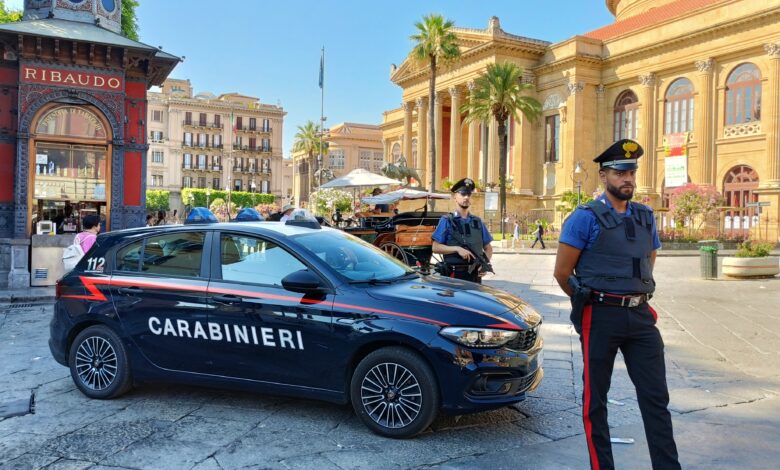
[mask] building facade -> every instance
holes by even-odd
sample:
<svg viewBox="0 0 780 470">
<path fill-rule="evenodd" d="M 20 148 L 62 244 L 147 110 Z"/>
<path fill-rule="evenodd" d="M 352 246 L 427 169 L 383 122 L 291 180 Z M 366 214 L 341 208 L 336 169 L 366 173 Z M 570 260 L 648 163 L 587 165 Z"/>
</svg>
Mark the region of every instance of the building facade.
<svg viewBox="0 0 780 470">
<path fill-rule="evenodd" d="M 113 230 L 144 225 L 146 152 L 146 89 L 162 83 L 180 59 L 155 47 L 125 38 L 120 34 L 121 4 L 120 0 L 25 0 L 23 21 L 0 25 L 0 45 L 2 52 L 0 63 L 0 174 L 0 288 L 26 288 L 32 285 L 52 285 L 62 273 L 61 250 L 72 242 L 74 233 L 81 230 L 81 218 L 86 215 L 98 215 L 103 229 Z"/>
<path fill-rule="evenodd" d="M 183 210 L 188 201 L 182 201 L 181 189 L 186 187 L 220 189 L 274 194 L 278 198 L 282 198 L 282 139 L 284 110 L 279 106 L 260 103 L 258 98 L 232 93 L 216 96 L 208 92 L 194 94 L 190 80 L 167 79 L 159 92 L 147 92 L 149 104 L 147 113 L 149 148 L 147 170 L 148 189 L 170 190 L 171 209 Z"/>
<path fill-rule="evenodd" d="M 645 148 L 638 175 L 637 198 L 659 209 L 669 206 L 670 191 L 689 182 L 716 188 L 727 199 L 720 218 L 720 230 L 777 241 L 780 209 L 780 23 L 780 1 L 718 0 L 606 0 L 606 6 L 617 17 L 614 23 L 555 44 L 504 32 L 495 16 L 485 29 L 455 28 L 461 50 L 461 58 L 438 72 L 434 123 L 428 123 L 428 66 L 409 59 L 391 70 L 391 81 L 403 89 L 402 107 L 385 112 L 381 126 L 387 158 L 405 156 L 427 182 L 434 177 L 438 188 L 445 177 L 453 180 L 468 175 L 486 184 L 498 182 L 498 142 L 495 123 L 464 123 L 465 115 L 458 111 L 467 98 L 475 80 L 490 63 L 514 62 L 524 69 L 523 81 L 534 85 L 531 94 L 543 104 L 543 113 L 536 122 L 510 120 L 508 134 L 509 181 L 512 193 L 509 212 L 550 211 L 563 192 L 580 188 L 589 193 L 599 186 L 597 166 L 591 160 L 616 139 L 633 138 Z M 436 176 L 427 173 L 427 126 L 436 126 Z M 671 223 L 662 216 L 659 223 Z"/>
<path fill-rule="evenodd" d="M 330 179 L 342 176 L 357 168 L 362 168 L 379 174 L 384 161 L 384 154 L 382 140 L 382 130 L 376 125 L 352 123 L 345 122 L 336 125 L 329 129 L 323 139 L 327 146 L 329 152 L 323 158 L 322 168 L 324 169 L 322 183 L 326 182 Z M 307 202 L 309 194 L 319 185 L 319 179 L 317 155 L 310 157 L 304 153 L 293 154 L 293 193 L 296 202 Z"/>
</svg>

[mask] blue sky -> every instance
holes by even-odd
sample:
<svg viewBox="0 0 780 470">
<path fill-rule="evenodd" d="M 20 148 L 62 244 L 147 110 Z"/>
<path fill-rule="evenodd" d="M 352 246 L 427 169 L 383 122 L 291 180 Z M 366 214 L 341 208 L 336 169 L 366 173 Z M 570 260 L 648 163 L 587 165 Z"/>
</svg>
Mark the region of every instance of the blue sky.
<svg viewBox="0 0 780 470">
<path fill-rule="evenodd" d="M 505 32 L 555 42 L 598 28 L 614 21 L 603 0 L 554 0 L 545 2 L 530 0 L 417 0 L 376 1 L 342 0 L 337 1 L 193 0 L 141 0 L 138 12 L 141 41 L 187 59 L 173 71 L 172 78 L 190 78 L 196 92 L 209 91 L 218 94 L 233 91 L 257 97 L 263 102 L 282 105 L 286 112 L 284 131 L 284 156 L 288 158 L 297 126 L 308 120 L 318 121 L 320 113 L 320 93 L 318 82 L 320 48 L 326 48 L 325 101 L 326 128 L 344 121 L 374 124 L 381 123 L 382 112 L 400 106 L 401 89 L 389 81 L 390 64 L 401 64 L 411 48 L 410 35 L 414 33 L 413 23 L 429 12 L 442 14 L 460 27 L 485 28 L 491 16 L 498 16 Z M 9 6 L 21 8 L 22 0 L 6 1 Z"/>
</svg>

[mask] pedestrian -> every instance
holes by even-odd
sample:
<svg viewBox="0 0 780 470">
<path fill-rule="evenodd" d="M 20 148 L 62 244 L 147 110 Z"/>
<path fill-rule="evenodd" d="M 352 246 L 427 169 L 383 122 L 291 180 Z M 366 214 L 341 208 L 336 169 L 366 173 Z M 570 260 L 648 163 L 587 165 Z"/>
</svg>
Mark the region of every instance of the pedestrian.
<svg viewBox="0 0 780 470">
<path fill-rule="evenodd" d="M 433 252 L 444 255 L 444 262 L 440 267 L 440 273 L 447 276 L 474 282 L 481 283 L 481 277 L 487 272 L 493 272 L 490 262 L 492 255 L 492 237 L 485 225 L 480 218 L 470 213 L 471 195 L 475 187 L 473 180 L 469 178 L 463 178 L 455 183 L 451 189 L 456 205 L 456 210 L 452 213 L 441 217 L 432 237 Z"/>
<path fill-rule="evenodd" d="M 99 215 L 91 214 L 85 216 L 82 220 L 82 227 L 83 231 L 76 236 L 79 243 L 82 249 L 83 253 L 87 253 L 94 244 L 96 240 L 97 235 L 100 231 L 100 220 Z"/>
<path fill-rule="evenodd" d="M 283 206 L 281 210 L 281 216 L 279 220 L 279 221 L 283 223 L 287 221 L 290 217 L 292 213 L 295 208 L 295 206 L 291 204 L 286 204 L 288 205 Z"/>
<path fill-rule="evenodd" d="M 537 222 L 537 228 L 535 232 L 534 231 L 535 236 L 535 240 L 531 246 L 531 248 L 534 248 L 537 242 L 540 242 L 541 244 L 542 249 L 546 249 L 546 247 L 543 240 L 544 230 L 543 226 L 541 222 Z"/>
<path fill-rule="evenodd" d="M 518 243 L 522 246 L 522 244 L 520 241 L 520 225 L 518 219 L 515 218 L 514 220 L 513 227 L 513 231 L 512 246 L 513 250 L 515 248 L 515 244 Z"/>
<path fill-rule="evenodd" d="M 166 225 L 166 215 L 165 211 L 160 210 L 157 214 L 157 220 L 155 225 Z"/>
<path fill-rule="evenodd" d="M 679 469 L 678 455 L 672 429 L 662 339 L 656 326 L 657 314 L 648 303 L 655 289 L 653 270 L 657 249 L 661 246 L 656 229 L 652 209 L 631 200 L 636 186 L 637 159 L 643 155 L 643 148 L 634 141 L 625 139 L 615 143 L 593 161 L 599 163 L 599 177 L 606 190 L 599 198 L 577 208 L 566 220 L 561 231 L 554 273 L 555 279 L 572 301 L 571 321 L 580 338 L 584 362 L 583 421 L 591 467 L 595 469 L 614 469 L 607 414 L 607 399 L 615 357 L 619 349 L 623 355 L 628 373 L 635 387 L 653 469 Z"/>
<path fill-rule="evenodd" d="M 151 214 L 147 214 L 146 217 L 146 227 L 150 227 L 153 226 L 153 218 L 154 218 Z"/>
</svg>

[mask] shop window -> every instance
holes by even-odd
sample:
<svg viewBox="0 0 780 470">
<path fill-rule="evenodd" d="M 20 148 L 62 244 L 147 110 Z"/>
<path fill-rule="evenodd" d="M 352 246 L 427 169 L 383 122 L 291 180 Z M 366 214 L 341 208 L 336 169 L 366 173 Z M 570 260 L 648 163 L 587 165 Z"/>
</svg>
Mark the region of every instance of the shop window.
<svg viewBox="0 0 780 470">
<path fill-rule="evenodd" d="M 558 162 L 560 159 L 560 115 L 558 114 L 545 117 L 545 162 Z"/>
<path fill-rule="evenodd" d="M 759 69 L 753 63 L 744 63 L 735 68 L 728 77 L 726 85 L 726 98 L 725 102 L 726 110 L 726 125 L 730 125 L 741 124 L 760 120 L 761 94 L 761 78 Z"/>
<path fill-rule="evenodd" d="M 73 145 L 37 142 L 35 152 L 34 199 L 53 199 L 77 201 L 106 201 L 106 177 L 107 173 L 106 146 Z"/>
<path fill-rule="evenodd" d="M 636 139 L 637 133 L 637 120 L 639 103 L 636 94 L 630 90 L 626 90 L 619 95 L 615 103 L 613 115 L 614 120 L 613 125 L 613 138 L 615 142 L 622 139 Z"/>
<path fill-rule="evenodd" d="M 665 112 L 665 124 L 664 133 L 667 134 L 689 132 L 693 131 L 694 107 L 694 89 L 692 83 L 687 78 L 679 78 L 670 85 L 666 93 L 664 106 Z"/>
<path fill-rule="evenodd" d="M 51 135 L 72 137 L 90 139 L 96 139 L 105 140 L 107 136 L 106 130 L 101 120 L 93 113 L 83 107 L 67 106 L 63 106 L 51 110 L 40 119 L 36 127 L 36 133 L 39 135 Z"/>
</svg>

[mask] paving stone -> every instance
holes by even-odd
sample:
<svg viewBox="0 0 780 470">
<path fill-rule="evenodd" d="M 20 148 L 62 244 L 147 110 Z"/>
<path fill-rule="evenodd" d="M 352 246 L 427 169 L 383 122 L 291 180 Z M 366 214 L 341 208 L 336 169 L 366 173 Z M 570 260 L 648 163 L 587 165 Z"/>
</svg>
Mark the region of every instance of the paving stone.
<svg viewBox="0 0 780 470">
<path fill-rule="evenodd" d="M 224 446 L 232 442 L 253 428 L 255 424 L 244 421 L 233 421 L 215 418 L 207 418 L 196 416 L 187 416 L 177 421 L 166 429 L 152 435 L 150 439 L 156 439 L 171 440 L 194 443 L 208 443 L 208 445 Z"/>
<path fill-rule="evenodd" d="M 25 454 L 0 464 L 0 470 L 20 470 L 37 469 L 45 467 L 51 463 L 57 461 L 60 457 L 53 455 L 49 455 L 34 453 L 25 453 Z"/>
<path fill-rule="evenodd" d="M 95 463 L 87 461 L 64 459 L 62 458 L 44 468 L 47 470 L 83 470 L 95 467 Z"/>
<path fill-rule="evenodd" d="M 203 461 L 219 449 L 218 445 L 202 443 L 185 442 L 174 440 L 151 437 L 132 442 L 120 451 L 106 457 L 102 462 L 111 465 L 122 467 L 130 467 L 136 469 L 150 469 L 148 470 L 191 468 L 197 463 Z"/>
<path fill-rule="evenodd" d="M 554 400 L 544 397 L 529 397 L 524 401 L 512 406 L 527 416 L 532 417 L 538 416 L 564 410 L 580 410 L 580 405 L 574 401 L 560 400 Z"/>
<path fill-rule="evenodd" d="M 224 470 L 219 464 L 214 457 L 210 457 L 194 466 L 191 470 Z"/>
<path fill-rule="evenodd" d="M 119 422 L 102 421 L 86 427 L 76 432 L 49 440 L 43 447 L 47 452 L 71 459 L 95 461 L 102 461 L 108 456 L 120 451 L 136 441 L 168 427 L 170 423 L 165 421 L 146 419 L 131 421 Z"/>
<path fill-rule="evenodd" d="M 583 432 L 581 419 L 572 413 L 567 411 L 557 411 L 520 421 L 515 425 L 542 435 L 550 439 L 555 440 L 577 435 Z"/>
<path fill-rule="evenodd" d="M 46 440 L 46 436 L 17 431 L 11 434 L 4 436 L 0 441 L 0 462 L 7 462 L 29 452 L 37 451 Z"/>
<path fill-rule="evenodd" d="M 513 407 L 504 407 L 496 410 L 479 413 L 467 414 L 458 416 L 446 415 L 439 416 L 432 424 L 431 428 L 435 431 L 439 431 L 451 429 L 461 429 L 476 426 L 510 422 L 525 418 L 525 416 L 520 414 Z"/>
</svg>

